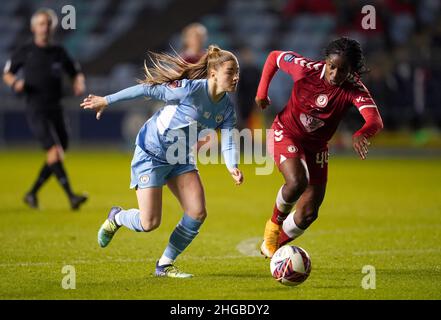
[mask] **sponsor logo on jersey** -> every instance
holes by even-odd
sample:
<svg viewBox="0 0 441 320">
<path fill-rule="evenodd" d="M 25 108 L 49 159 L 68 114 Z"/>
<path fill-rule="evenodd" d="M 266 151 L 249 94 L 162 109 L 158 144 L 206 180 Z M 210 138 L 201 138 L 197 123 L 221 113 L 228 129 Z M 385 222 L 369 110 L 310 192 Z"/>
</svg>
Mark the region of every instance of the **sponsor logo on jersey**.
<svg viewBox="0 0 441 320">
<path fill-rule="evenodd" d="M 150 178 L 149 175 L 142 175 L 139 179 L 141 183 L 145 184 L 149 182 Z"/>
<path fill-rule="evenodd" d="M 222 114 L 217 114 L 219 115 L 216 115 L 215 119 L 216 123 L 220 123 L 222 122 L 224 118 Z"/>
<path fill-rule="evenodd" d="M 296 146 L 292 145 L 291 145 L 287 147 L 288 152 L 292 153 L 296 153 L 298 150 Z"/>
<path fill-rule="evenodd" d="M 325 94 L 320 94 L 316 99 L 316 101 L 315 102 L 317 107 L 323 108 L 327 105 L 328 101 L 328 96 Z"/>
<path fill-rule="evenodd" d="M 304 127 L 307 132 L 312 132 L 323 126 L 325 124 L 324 121 L 321 120 L 313 117 L 304 113 L 301 113 L 300 116 L 300 120 Z"/>
<path fill-rule="evenodd" d="M 368 97 L 364 97 L 360 96 L 355 99 L 357 103 L 363 102 L 367 102 L 368 100 L 372 100 L 372 99 Z"/>
</svg>

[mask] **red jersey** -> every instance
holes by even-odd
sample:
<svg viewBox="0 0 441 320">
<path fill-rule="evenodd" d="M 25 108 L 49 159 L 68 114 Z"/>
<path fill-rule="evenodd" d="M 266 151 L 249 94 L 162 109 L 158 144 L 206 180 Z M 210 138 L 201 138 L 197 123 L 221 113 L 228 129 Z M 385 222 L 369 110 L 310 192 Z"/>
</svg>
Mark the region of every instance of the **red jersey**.
<svg viewBox="0 0 441 320">
<path fill-rule="evenodd" d="M 279 68 L 291 75 L 295 82 L 288 102 L 284 109 L 278 114 L 278 119 L 290 134 L 310 149 L 322 149 L 332 137 L 345 113 L 351 106 L 355 106 L 362 114 L 366 121 L 366 125 L 355 134 L 363 134 L 368 138 L 382 128 L 382 122 L 375 103 L 369 92 L 360 80 L 348 80 L 339 86 L 334 86 L 328 83 L 324 77 L 326 65 L 325 61 L 313 61 L 294 52 L 272 51 L 265 64 L 258 90 L 257 97 L 261 99 L 266 98 L 270 81 Z"/>
</svg>

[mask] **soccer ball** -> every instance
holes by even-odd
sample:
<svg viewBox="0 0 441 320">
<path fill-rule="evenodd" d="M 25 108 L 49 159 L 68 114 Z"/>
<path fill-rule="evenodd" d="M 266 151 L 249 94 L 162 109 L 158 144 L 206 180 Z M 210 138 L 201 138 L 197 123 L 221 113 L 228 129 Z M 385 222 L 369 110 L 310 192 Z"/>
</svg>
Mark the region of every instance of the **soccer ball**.
<svg viewBox="0 0 441 320">
<path fill-rule="evenodd" d="M 270 267 L 272 276 L 283 285 L 292 286 L 299 285 L 307 279 L 311 270 L 311 261 L 307 252 L 303 249 L 299 247 L 287 245 L 284 245 L 275 252 L 270 262 Z"/>
</svg>

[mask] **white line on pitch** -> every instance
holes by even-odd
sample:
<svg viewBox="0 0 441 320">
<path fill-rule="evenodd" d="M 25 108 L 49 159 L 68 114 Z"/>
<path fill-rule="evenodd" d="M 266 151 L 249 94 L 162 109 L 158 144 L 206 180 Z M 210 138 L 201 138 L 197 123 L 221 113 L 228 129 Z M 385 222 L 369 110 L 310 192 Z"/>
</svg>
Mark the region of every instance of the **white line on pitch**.
<svg viewBox="0 0 441 320">
<path fill-rule="evenodd" d="M 72 265 L 93 264 L 120 263 L 133 263 L 154 262 L 158 259 L 154 258 L 134 259 L 121 259 L 117 258 L 113 259 L 110 256 L 108 259 L 90 260 L 83 259 L 79 260 L 68 261 L 54 262 L 26 262 L 6 263 L 0 264 L 0 268 L 15 267 L 25 267 L 44 266 L 65 265 L 69 264 Z M 224 256 L 202 256 L 204 257 L 196 256 L 186 256 L 180 257 L 180 260 L 186 261 L 187 260 L 192 261 L 196 260 L 198 261 L 209 260 L 207 261 L 214 260 L 237 259 L 243 259 L 243 255 L 228 255 Z"/>
<path fill-rule="evenodd" d="M 249 238 L 242 241 L 236 246 L 236 249 L 242 254 L 249 257 L 262 257 L 262 256 L 258 248 L 258 246 L 262 240 L 262 238 L 260 237 L 252 237 L 254 238 Z"/>
</svg>

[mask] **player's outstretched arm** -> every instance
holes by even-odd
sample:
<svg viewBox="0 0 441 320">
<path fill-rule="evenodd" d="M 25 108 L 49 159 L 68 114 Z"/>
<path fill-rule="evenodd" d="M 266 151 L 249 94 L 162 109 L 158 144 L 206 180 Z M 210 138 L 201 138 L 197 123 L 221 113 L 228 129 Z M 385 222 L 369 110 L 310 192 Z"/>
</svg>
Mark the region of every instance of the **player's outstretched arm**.
<svg viewBox="0 0 441 320">
<path fill-rule="evenodd" d="M 264 110 L 271 102 L 268 96 L 268 92 L 269 86 L 271 81 L 278 69 L 277 62 L 277 58 L 283 51 L 272 51 L 268 56 L 266 60 L 263 68 L 261 77 L 257 91 L 255 99 L 257 106 Z"/>
<path fill-rule="evenodd" d="M 83 102 L 80 106 L 84 109 L 91 109 L 97 112 L 96 118 L 99 120 L 103 111 L 109 105 L 121 101 L 134 99 L 140 97 L 145 96 L 145 85 L 136 85 L 122 90 L 116 93 L 108 95 L 104 97 L 96 96 L 91 94 L 85 98 Z"/>
</svg>

